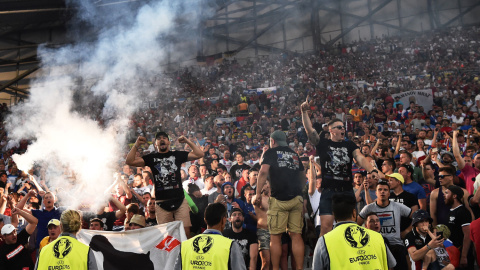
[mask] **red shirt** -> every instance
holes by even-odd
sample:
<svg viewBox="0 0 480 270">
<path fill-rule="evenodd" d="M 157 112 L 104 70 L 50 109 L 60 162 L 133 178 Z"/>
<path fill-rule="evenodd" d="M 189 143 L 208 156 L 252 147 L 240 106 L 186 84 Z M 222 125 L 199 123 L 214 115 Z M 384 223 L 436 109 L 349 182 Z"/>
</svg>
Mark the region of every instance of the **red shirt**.
<svg viewBox="0 0 480 270">
<path fill-rule="evenodd" d="M 480 262 L 480 253 L 478 249 L 480 249 L 480 218 L 479 218 L 470 223 L 470 238 L 473 243 L 474 243 L 477 255 L 477 262 Z"/>
</svg>

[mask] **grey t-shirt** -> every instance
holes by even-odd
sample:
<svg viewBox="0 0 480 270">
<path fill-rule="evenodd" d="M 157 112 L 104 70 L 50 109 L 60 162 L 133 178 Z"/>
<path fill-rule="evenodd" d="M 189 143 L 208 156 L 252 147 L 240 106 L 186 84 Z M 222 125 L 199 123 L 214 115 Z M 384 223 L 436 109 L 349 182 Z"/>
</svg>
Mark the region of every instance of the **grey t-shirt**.
<svg viewBox="0 0 480 270">
<path fill-rule="evenodd" d="M 7 215 L 0 214 L 0 220 L 3 220 L 4 224 L 11 224 L 11 217 L 9 216 L 5 216 Z"/>
<path fill-rule="evenodd" d="M 366 215 L 371 212 L 375 212 L 379 218 L 382 227 L 380 232 L 384 237 L 388 239 L 391 245 L 404 245 L 400 235 L 401 231 L 400 226 L 401 217 L 409 217 L 411 213 L 411 208 L 399 203 L 393 202 L 389 202 L 389 205 L 385 207 L 378 206 L 376 202 L 370 204 L 365 206 L 361 211 L 359 215 L 363 219 L 365 219 Z"/>
</svg>

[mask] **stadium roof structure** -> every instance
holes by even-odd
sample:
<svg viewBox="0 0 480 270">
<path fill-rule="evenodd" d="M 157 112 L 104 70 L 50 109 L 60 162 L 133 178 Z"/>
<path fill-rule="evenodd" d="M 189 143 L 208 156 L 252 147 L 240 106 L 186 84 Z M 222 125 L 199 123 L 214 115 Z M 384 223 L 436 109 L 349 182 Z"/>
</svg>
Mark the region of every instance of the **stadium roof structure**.
<svg viewBox="0 0 480 270">
<path fill-rule="evenodd" d="M 199 0 L 203 8 L 197 11 L 201 19 L 198 28 L 196 40 L 192 43 L 197 49 L 192 51 L 194 57 L 225 53 L 242 57 L 252 57 L 277 53 L 299 53 L 320 51 L 324 48 L 339 44 L 385 36 L 409 34 L 416 35 L 426 31 L 456 26 L 480 25 L 480 1 L 473 0 L 294 0 Z M 65 0 L 0 0 L 0 103 L 13 104 L 29 95 L 29 83 L 41 67 L 37 52 L 37 46 L 60 47 L 71 42 L 65 33 L 70 19 L 76 11 L 75 0 L 67 5 Z M 133 2 L 139 5 L 156 0 L 89 0 L 93 5 L 106 7 L 128 5 Z"/>
</svg>

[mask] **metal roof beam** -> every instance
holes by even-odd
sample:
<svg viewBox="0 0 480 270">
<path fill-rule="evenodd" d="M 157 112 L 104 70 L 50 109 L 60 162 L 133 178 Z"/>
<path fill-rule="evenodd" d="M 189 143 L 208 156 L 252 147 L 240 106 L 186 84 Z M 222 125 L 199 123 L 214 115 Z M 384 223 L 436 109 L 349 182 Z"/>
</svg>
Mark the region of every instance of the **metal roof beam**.
<svg viewBox="0 0 480 270">
<path fill-rule="evenodd" d="M 480 1 L 477 1 L 474 5 L 469 7 L 463 11 L 461 12 L 456 16 L 448 21 L 444 24 L 441 25 L 442 29 L 443 28 L 447 26 L 456 20 L 462 17 L 467 13 L 471 11 L 475 8 L 480 5 Z"/>
<path fill-rule="evenodd" d="M 383 8 L 393 0 L 386 0 L 383 2 L 361 19 L 352 25 L 347 28 L 340 34 L 327 43 L 327 46 L 330 46 L 340 39 L 346 35 L 358 26 L 363 22 L 369 19 L 374 14 Z"/>
<path fill-rule="evenodd" d="M 19 75 L 7 83 L 7 84 L 0 86 L 0 91 L 4 91 L 7 88 L 16 83 L 22 79 L 26 77 L 34 72 L 40 68 L 38 67 L 36 67 L 23 73 Z"/>
</svg>

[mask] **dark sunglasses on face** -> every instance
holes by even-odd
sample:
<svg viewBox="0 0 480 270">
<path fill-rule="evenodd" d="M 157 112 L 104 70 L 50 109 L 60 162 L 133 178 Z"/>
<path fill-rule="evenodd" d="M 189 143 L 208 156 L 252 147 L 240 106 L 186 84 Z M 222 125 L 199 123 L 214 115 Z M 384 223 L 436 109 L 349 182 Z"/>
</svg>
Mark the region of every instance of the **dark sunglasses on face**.
<svg viewBox="0 0 480 270">
<path fill-rule="evenodd" d="M 341 130 L 346 128 L 342 125 L 337 125 L 339 126 L 332 127 L 332 129 L 336 129 L 334 128 Z"/>
<path fill-rule="evenodd" d="M 453 176 L 451 175 L 439 175 L 439 178 L 442 179 L 448 176 Z"/>
</svg>

